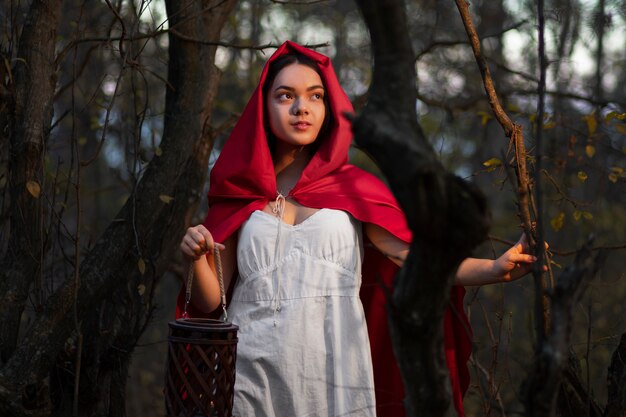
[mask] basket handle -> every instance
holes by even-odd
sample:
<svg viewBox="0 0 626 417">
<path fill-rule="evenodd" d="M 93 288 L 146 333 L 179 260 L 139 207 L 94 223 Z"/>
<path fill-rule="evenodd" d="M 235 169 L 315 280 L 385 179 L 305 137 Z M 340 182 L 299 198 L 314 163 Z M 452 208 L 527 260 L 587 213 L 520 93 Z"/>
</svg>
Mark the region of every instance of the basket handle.
<svg viewBox="0 0 626 417">
<path fill-rule="evenodd" d="M 223 322 L 227 321 L 226 296 L 223 279 L 223 273 L 220 252 L 216 244 L 214 244 L 213 251 L 221 299 L 221 302 L 223 313 L 221 318 Z M 193 262 L 190 262 L 188 269 L 186 287 L 186 294 L 184 310 L 182 316 L 185 319 L 189 318 L 188 307 L 191 300 L 192 285 L 194 276 L 194 271 Z"/>
</svg>

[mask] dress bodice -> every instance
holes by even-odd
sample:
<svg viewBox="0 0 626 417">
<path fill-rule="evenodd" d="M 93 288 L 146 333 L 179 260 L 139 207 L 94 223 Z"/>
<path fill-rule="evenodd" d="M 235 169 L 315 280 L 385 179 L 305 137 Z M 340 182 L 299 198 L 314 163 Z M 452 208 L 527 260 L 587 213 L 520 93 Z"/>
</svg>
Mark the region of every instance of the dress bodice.
<svg viewBox="0 0 626 417">
<path fill-rule="evenodd" d="M 239 297 L 245 293 L 246 300 L 270 300 L 276 295 L 278 277 L 269 278 L 281 270 L 279 299 L 284 299 L 331 295 L 358 295 L 361 282 L 362 243 L 360 223 L 345 212 L 339 210 L 321 209 L 297 225 L 284 224 L 278 217 L 262 211 L 255 211 L 243 225 L 240 232 L 237 255 L 239 274 Z M 325 274 L 319 274 L 319 269 L 330 271 Z M 338 277 L 348 277 L 348 280 L 337 280 Z"/>
<path fill-rule="evenodd" d="M 240 327 L 236 369 L 234 415 L 238 417 L 277 417 L 281 416 L 306 417 L 352 416 L 365 417 L 375 416 L 374 384 L 369 341 L 360 297 L 362 244 L 360 224 L 345 211 L 321 209 L 296 226 L 285 224 L 275 216 L 261 211 L 253 212 L 240 230 L 237 253 L 239 275 L 228 310 L 230 319 Z"/>
</svg>

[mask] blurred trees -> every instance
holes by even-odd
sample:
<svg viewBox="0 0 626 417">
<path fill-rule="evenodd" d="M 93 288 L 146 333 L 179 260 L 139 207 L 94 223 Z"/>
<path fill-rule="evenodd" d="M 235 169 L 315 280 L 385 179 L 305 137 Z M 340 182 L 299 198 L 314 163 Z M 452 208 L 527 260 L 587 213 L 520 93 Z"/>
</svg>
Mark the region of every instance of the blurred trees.
<svg viewBox="0 0 626 417">
<path fill-rule="evenodd" d="M 202 218 L 206 162 L 214 139 L 218 149 L 257 82 L 260 69 L 273 49 L 246 46 L 278 45 L 288 38 L 304 44 L 329 43 L 319 51 L 330 55 L 343 85 L 359 112 L 366 100 L 371 76 L 370 37 L 358 10 L 351 1 L 285 2 L 262 0 L 178 2 L 136 1 L 37 1 L 33 3 L 3 0 L 1 5 L 0 198 L 0 398 L 20 391 L 8 407 L 55 409 L 57 414 L 122 413 L 124 392 L 130 393 L 127 408 L 149 414 L 162 413 L 160 394 L 164 339 L 182 264 L 172 258 L 185 225 Z M 527 149 L 534 151 L 534 127 L 541 126 L 544 137 L 542 182 L 544 191 L 546 235 L 557 271 L 573 262 L 573 252 L 593 232 L 596 246 L 611 248 L 606 264 L 577 307 L 572 338 L 572 361 L 578 361 L 583 389 L 605 405 L 607 368 L 625 327 L 622 319 L 626 314 L 623 252 L 626 241 L 626 61 L 623 32 L 626 28 L 626 7 L 618 0 L 553 0 L 546 3 L 548 75 L 545 118 L 537 120 L 537 12 L 535 3 L 478 0 L 471 9 L 503 106 L 524 129 Z M 407 19 L 416 59 L 419 123 L 446 168 L 477 184 L 487 195 L 493 218 L 492 237 L 476 254 L 490 257 L 503 250 L 498 239 L 515 240 L 520 233 L 511 176 L 509 144 L 491 114 L 473 56 L 457 10 L 449 4 L 432 0 L 407 1 Z M 520 384 L 533 357 L 532 286 L 526 281 L 472 290 L 466 299 L 475 331 L 474 382 L 465 400 L 469 415 L 507 415 L 521 412 Z M 132 352 L 142 332 L 146 346 L 137 348 L 128 388 L 125 383 Z M 373 169 L 368 159 L 355 148 L 352 154 L 354 162 Z M 224 42 L 217 49 L 210 41 Z M 81 400 L 74 400 L 76 386 Z"/>
</svg>

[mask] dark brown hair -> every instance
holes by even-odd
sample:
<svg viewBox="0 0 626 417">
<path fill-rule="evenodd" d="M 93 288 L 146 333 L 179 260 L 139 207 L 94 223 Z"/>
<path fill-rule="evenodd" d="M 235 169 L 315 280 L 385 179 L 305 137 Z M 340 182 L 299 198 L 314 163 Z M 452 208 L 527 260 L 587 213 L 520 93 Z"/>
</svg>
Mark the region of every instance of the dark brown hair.
<svg viewBox="0 0 626 417">
<path fill-rule="evenodd" d="M 267 108 L 267 100 L 270 89 L 276 77 L 282 69 L 293 64 L 300 64 L 311 68 L 319 75 L 325 89 L 323 100 L 325 107 L 325 117 L 317 137 L 315 141 L 307 147 L 312 156 L 319 148 L 321 144 L 329 135 L 333 121 L 329 100 L 324 78 L 316 62 L 307 56 L 299 53 L 289 53 L 279 57 L 270 63 L 264 84 L 262 89 L 264 116 L 264 124 L 269 148 L 273 158 L 275 153 L 276 138 L 269 126 Z"/>
</svg>

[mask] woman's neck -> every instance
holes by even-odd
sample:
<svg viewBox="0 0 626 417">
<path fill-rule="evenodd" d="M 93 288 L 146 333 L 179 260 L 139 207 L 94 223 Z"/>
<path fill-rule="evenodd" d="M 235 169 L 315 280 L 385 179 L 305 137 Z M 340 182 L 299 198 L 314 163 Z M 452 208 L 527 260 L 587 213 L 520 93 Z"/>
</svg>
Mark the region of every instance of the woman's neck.
<svg viewBox="0 0 626 417">
<path fill-rule="evenodd" d="M 304 170 L 310 159 L 310 155 L 306 146 L 297 146 L 281 143 L 277 143 L 274 161 L 274 167 L 276 176 L 277 176 L 283 173 L 297 171 L 298 175 Z"/>
<path fill-rule="evenodd" d="M 274 166 L 276 177 L 277 191 L 286 196 L 295 185 L 299 179 L 304 169 L 311 158 L 306 146 L 295 146 L 282 143 L 277 145 L 274 162 Z"/>
</svg>

